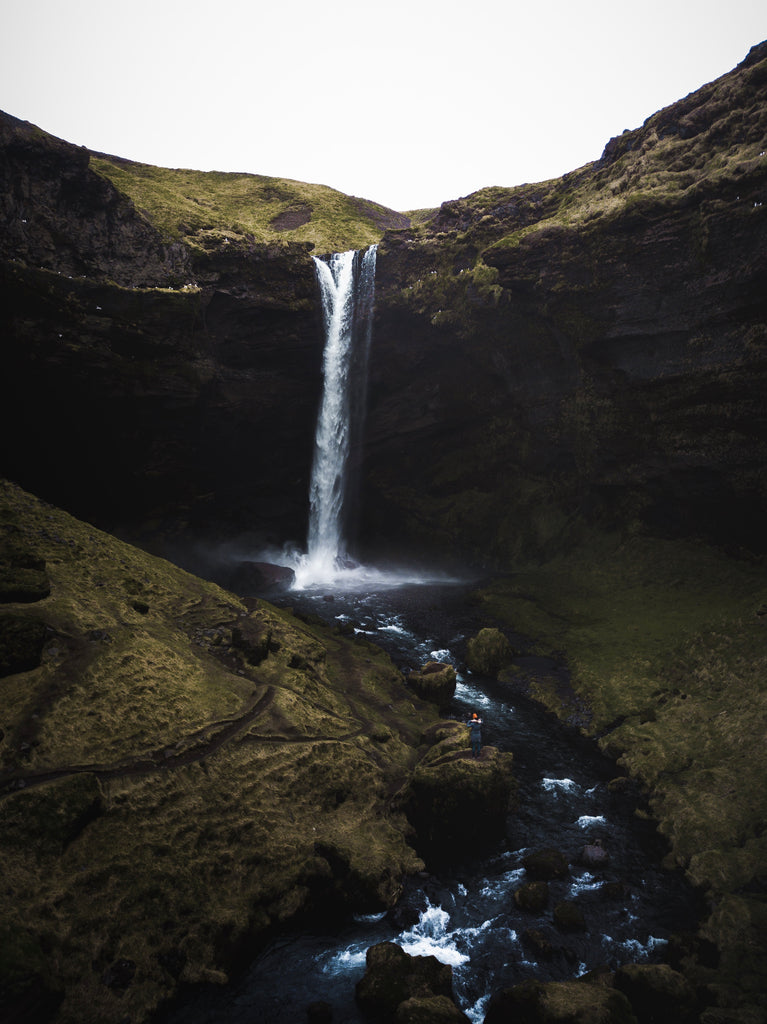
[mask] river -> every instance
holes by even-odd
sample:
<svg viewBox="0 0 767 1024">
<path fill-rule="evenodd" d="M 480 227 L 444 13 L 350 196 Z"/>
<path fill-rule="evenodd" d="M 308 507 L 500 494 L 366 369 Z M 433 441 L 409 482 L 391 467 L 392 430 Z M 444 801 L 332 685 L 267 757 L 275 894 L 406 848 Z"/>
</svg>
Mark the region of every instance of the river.
<svg viewBox="0 0 767 1024">
<path fill-rule="evenodd" d="M 354 1003 L 354 987 L 364 973 L 366 949 L 379 941 L 395 941 L 411 954 L 432 955 L 453 967 L 455 999 L 471 1021 L 480 1024 L 491 993 L 530 978 L 561 980 L 573 978 L 602 965 L 661 961 L 670 933 L 694 926 L 697 901 L 680 874 L 664 871 L 659 864 L 666 849 L 652 822 L 637 812 L 639 797 L 631 785 L 616 793 L 607 786 L 620 772 L 576 727 L 564 725 L 527 697 L 522 674 L 517 682 L 503 683 L 469 674 L 463 667 L 466 641 L 484 624 L 466 598 L 467 585 L 450 582 L 386 586 L 361 580 L 346 590 L 308 587 L 271 600 L 351 627 L 387 650 L 396 664 L 406 671 L 431 659 L 454 663 L 458 672 L 457 691 L 445 715 L 463 721 L 476 709 L 484 721 L 483 742 L 513 752 L 519 804 L 508 816 L 505 840 L 474 860 L 413 881 L 399 909 L 379 918 L 358 917 L 340 929 L 283 935 L 257 957 L 244 977 L 224 991 L 206 991 L 168 1017 L 169 1024 L 291 1024 L 306 1021 L 306 1007 L 319 1000 L 332 1006 L 334 1024 L 359 1024 L 363 1019 Z M 536 915 L 517 909 L 512 894 L 526 880 L 522 860 L 529 852 L 553 846 L 573 861 L 569 878 L 551 883 L 548 910 Z M 582 912 L 586 930 L 562 932 L 553 923 L 552 908 L 561 901 L 574 901 Z M 598 838 L 611 858 L 606 869 L 595 874 L 574 863 L 583 847 Z M 518 659 L 526 674 L 539 671 L 567 678 L 566 665 L 530 656 Z"/>
</svg>

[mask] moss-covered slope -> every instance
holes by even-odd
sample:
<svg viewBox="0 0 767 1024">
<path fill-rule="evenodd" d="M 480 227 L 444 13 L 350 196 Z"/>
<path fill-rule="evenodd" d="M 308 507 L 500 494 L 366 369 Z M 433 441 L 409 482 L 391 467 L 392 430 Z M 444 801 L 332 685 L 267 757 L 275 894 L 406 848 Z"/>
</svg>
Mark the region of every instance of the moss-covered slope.
<svg viewBox="0 0 767 1024">
<path fill-rule="evenodd" d="M 701 544 L 602 538 L 541 565 L 521 570 L 479 594 L 480 606 L 518 630 L 537 638 L 542 650 L 564 652 L 571 667 L 574 693 L 563 693 L 556 683 L 537 682 L 534 695 L 565 719 L 590 709 L 589 732 L 645 787 L 653 814 L 670 845 L 668 866 L 681 867 L 706 896 L 710 913 L 702 923 L 701 938 L 713 943 L 717 954 L 698 957 L 693 943 L 682 966 L 710 1002 L 732 1014 L 710 1019 L 759 1020 L 767 1007 L 764 966 L 767 955 L 767 906 L 764 899 L 767 874 L 767 777 L 763 752 L 767 723 L 767 587 L 763 562 L 737 561 Z"/>
<path fill-rule="evenodd" d="M 231 595 L 83 524 L 4 481 L 0 487 L 0 644 L 4 657 L 0 682 L 0 845 L 4 887 L 0 918 L 0 1004 L 31 1016 L 61 1001 L 55 1019 L 80 1024 L 143 1019 L 182 982 L 222 981 L 245 936 L 256 942 L 275 926 L 318 908 L 383 907 L 394 901 L 402 876 L 422 865 L 407 842 L 410 827 L 389 803 L 412 767 L 423 728 L 436 714 L 407 693 L 389 660 L 369 645 L 357 645 L 260 602 L 252 612 Z"/>
</svg>

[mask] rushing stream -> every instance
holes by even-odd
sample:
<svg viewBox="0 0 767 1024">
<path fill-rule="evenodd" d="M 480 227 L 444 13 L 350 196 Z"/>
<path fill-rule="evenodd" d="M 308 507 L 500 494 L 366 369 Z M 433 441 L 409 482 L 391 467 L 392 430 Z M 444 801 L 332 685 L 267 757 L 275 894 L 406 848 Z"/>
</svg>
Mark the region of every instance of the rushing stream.
<svg viewBox="0 0 767 1024">
<path fill-rule="evenodd" d="M 466 640 L 484 623 L 474 621 L 472 607 L 464 602 L 466 586 L 455 584 L 406 585 L 369 591 L 359 582 L 348 591 L 318 587 L 288 593 L 280 603 L 352 626 L 385 649 L 404 671 L 433 658 L 455 664 L 460 682 L 446 715 L 463 721 L 476 709 L 484 720 L 483 742 L 514 752 L 514 772 L 519 784 L 519 806 L 508 816 L 506 841 L 470 863 L 454 864 L 440 875 L 416 879 L 399 908 L 384 917 L 355 919 L 340 930 L 284 935 L 261 954 L 236 988 L 201 998 L 172 1017 L 173 1024 L 293 1024 L 306 1020 L 306 1006 L 320 1000 L 332 1005 L 334 1024 L 356 1024 L 363 1020 L 354 1002 L 354 988 L 364 972 L 366 949 L 379 941 L 395 941 L 411 954 L 432 955 L 452 965 L 456 1000 L 472 1022 L 481 1022 L 491 993 L 529 978 L 560 980 L 576 977 L 598 966 L 660 960 L 670 932 L 693 925 L 694 898 L 679 876 L 660 870 L 663 848 L 651 823 L 636 815 L 636 798 L 611 794 L 607 784 L 618 772 L 596 747 L 525 697 L 524 686 L 476 677 L 461 669 Z M 517 909 L 512 893 L 524 883 L 523 856 L 532 851 L 555 846 L 574 862 L 585 845 L 599 838 L 610 855 L 609 867 L 595 875 L 573 862 L 569 879 L 550 882 L 549 908 L 539 916 Z M 560 932 L 552 921 L 552 907 L 564 900 L 577 902 L 585 919 L 586 931 Z M 564 672 L 563 666 L 522 658 L 526 671 Z M 536 956 L 529 930 L 539 932 Z"/>
</svg>

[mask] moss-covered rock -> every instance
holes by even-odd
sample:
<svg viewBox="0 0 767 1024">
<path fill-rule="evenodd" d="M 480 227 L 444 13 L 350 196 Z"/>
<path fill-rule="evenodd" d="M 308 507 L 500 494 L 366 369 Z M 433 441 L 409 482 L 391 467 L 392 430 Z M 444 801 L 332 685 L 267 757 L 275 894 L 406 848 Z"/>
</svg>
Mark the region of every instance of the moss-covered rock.
<svg viewBox="0 0 767 1024">
<path fill-rule="evenodd" d="M 549 890 L 548 883 L 543 880 L 534 880 L 526 883 L 514 892 L 513 897 L 515 905 L 526 912 L 539 913 L 547 908 L 549 901 Z"/>
<path fill-rule="evenodd" d="M 554 922 L 559 929 L 565 932 L 586 931 L 586 922 L 582 908 L 576 903 L 572 901 L 563 901 L 555 905 L 553 912 L 553 918 Z"/>
<path fill-rule="evenodd" d="M 467 642 L 467 667 L 473 672 L 494 678 L 498 676 L 499 672 L 511 662 L 514 656 L 514 649 L 504 634 L 496 627 L 487 627 L 480 630 L 478 634 Z"/>
</svg>

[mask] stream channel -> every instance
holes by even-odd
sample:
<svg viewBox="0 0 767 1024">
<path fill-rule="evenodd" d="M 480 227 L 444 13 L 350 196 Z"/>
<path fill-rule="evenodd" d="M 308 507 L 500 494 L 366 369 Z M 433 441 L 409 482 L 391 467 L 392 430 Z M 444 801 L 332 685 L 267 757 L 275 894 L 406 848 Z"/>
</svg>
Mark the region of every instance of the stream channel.
<svg viewBox="0 0 767 1024">
<path fill-rule="evenodd" d="M 224 990 L 202 992 L 170 1015 L 168 1024 L 295 1024 L 307 1020 L 307 1006 L 320 1000 L 332 1006 L 332 1024 L 360 1024 L 363 1020 L 354 1000 L 355 983 L 364 975 L 366 949 L 377 942 L 394 941 L 412 955 L 433 955 L 453 968 L 455 1001 L 474 1024 L 481 1024 L 490 995 L 530 978 L 567 981 L 597 967 L 661 961 L 670 934 L 695 926 L 697 901 L 681 875 L 660 868 L 666 848 L 652 821 L 637 815 L 638 797 L 631 785 L 620 794 L 609 792 L 608 783 L 621 773 L 576 727 L 564 725 L 526 696 L 525 681 L 502 683 L 470 674 L 463 666 L 466 642 L 484 625 L 467 599 L 467 584 L 433 583 L 379 588 L 360 586 L 329 594 L 328 588 L 293 590 L 271 601 L 339 623 L 347 623 L 386 650 L 404 672 L 436 659 L 454 664 L 458 673 L 456 695 L 442 715 L 464 721 L 476 710 L 483 720 L 483 743 L 513 752 L 519 804 L 508 816 L 505 840 L 473 860 L 412 881 L 401 905 L 388 915 L 356 918 L 327 934 L 319 930 L 283 935 L 263 951 L 241 979 Z M 554 847 L 571 860 L 570 878 L 549 882 L 550 904 L 542 914 L 518 910 L 512 894 L 526 882 L 522 860 L 529 852 Z M 573 901 L 581 908 L 587 929 L 574 932 L 558 931 L 551 910 L 559 901 Z M 607 867 L 596 874 L 577 864 L 581 849 L 598 838 L 610 855 Z M 527 678 L 537 672 L 567 680 L 566 666 L 531 655 L 516 659 Z M 528 937 L 532 929 L 551 945 L 546 955 L 536 954 Z M 524 650 L 524 638 L 509 637 Z"/>
</svg>

